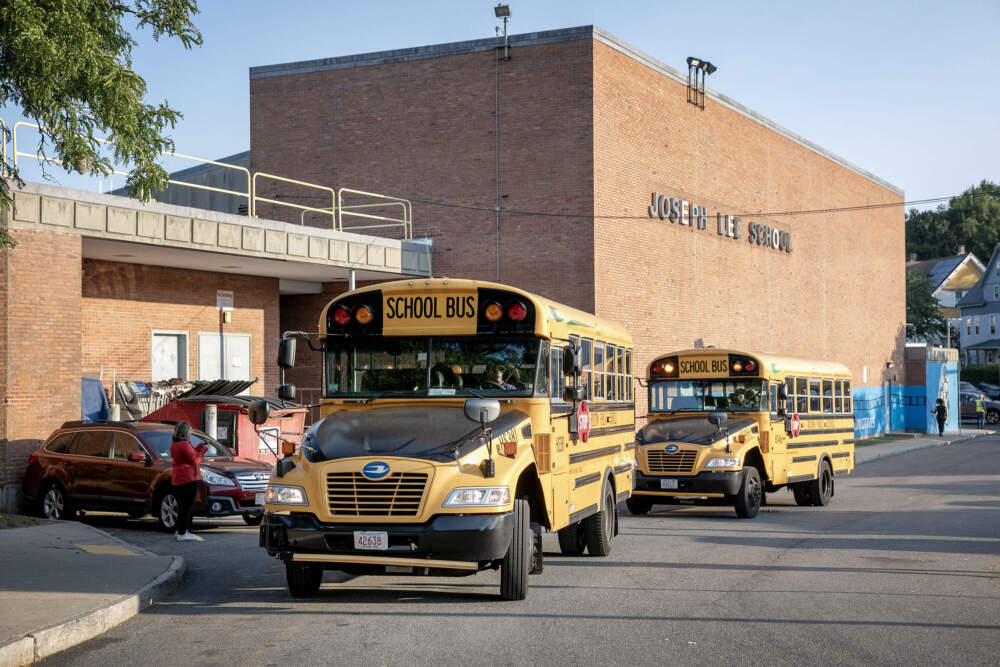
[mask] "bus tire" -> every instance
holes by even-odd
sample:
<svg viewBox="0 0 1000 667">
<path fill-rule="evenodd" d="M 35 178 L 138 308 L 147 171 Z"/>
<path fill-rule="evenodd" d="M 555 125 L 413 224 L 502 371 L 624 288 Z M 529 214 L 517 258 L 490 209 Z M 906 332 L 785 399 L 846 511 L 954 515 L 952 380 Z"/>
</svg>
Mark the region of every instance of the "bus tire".
<svg viewBox="0 0 1000 667">
<path fill-rule="evenodd" d="M 612 536 L 613 536 L 616 522 L 616 506 L 613 492 L 607 483 L 604 490 L 601 508 L 599 512 L 584 519 L 583 523 L 585 542 L 590 556 L 603 557 L 609 555 Z"/>
<path fill-rule="evenodd" d="M 288 589 L 292 597 L 301 598 L 313 597 L 318 593 L 322 580 L 323 570 L 320 565 L 305 563 L 286 562 L 285 566 Z"/>
<path fill-rule="evenodd" d="M 526 596 L 529 572 L 532 564 L 532 550 L 533 542 L 530 524 L 530 507 L 527 499 L 517 498 L 514 503 L 513 535 L 507 552 L 501 562 L 501 569 L 500 595 L 503 600 L 523 600 Z"/>
<path fill-rule="evenodd" d="M 739 490 L 734 499 L 734 508 L 738 517 L 743 518 L 753 518 L 758 514 L 761 504 L 763 491 L 758 470 L 752 466 L 748 466 L 743 469 L 743 475 Z"/>
<path fill-rule="evenodd" d="M 819 471 L 817 479 L 808 483 L 809 494 L 812 505 L 817 506 L 824 506 L 828 505 L 834 493 L 834 484 L 832 468 L 827 460 L 823 460 L 820 465 Z"/>
<path fill-rule="evenodd" d="M 653 504 L 648 498 L 634 496 L 630 496 L 626 501 L 626 505 L 631 514 L 636 515 L 646 515 L 651 509 Z"/>
<path fill-rule="evenodd" d="M 797 506 L 809 506 L 813 505 L 811 496 L 808 488 L 809 482 L 805 483 L 797 483 L 790 486 L 794 496 Z"/>
<path fill-rule="evenodd" d="M 573 523 L 557 531 L 558 538 L 561 554 L 568 556 L 578 556 L 583 555 L 586 546 L 584 538 L 584 533 L 579 523 Z"/>
</svg>

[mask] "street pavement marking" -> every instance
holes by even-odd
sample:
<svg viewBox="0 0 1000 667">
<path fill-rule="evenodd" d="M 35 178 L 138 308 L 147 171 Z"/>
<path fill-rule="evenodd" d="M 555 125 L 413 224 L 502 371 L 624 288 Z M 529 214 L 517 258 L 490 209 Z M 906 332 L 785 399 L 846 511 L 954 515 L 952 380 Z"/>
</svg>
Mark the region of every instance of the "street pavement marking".
<svg viewBox="0 0 1000 667">
<path fill-rule="evenodd" d="M 76 547 L 88 553 L 103 555 L 111 555 L 134 556 L 139 554 L 121 545 L 97 545 L 75 544 Z"/>
</svg>

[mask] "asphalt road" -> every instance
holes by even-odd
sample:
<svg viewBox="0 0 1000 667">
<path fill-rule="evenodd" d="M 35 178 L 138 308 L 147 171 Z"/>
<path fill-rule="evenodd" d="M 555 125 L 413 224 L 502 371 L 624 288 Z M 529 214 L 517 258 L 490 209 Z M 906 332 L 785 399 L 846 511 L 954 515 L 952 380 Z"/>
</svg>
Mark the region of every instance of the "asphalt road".
<svg viewBox="0 0 1000 667">
<path fill-rule="evenodd" d="M 256 530 L 235 519 L 195 522 L 205 543 L 178 544 L 148 522 L 100 516 L 85 519 L 129 541 L 161 554 L 181 553 L 189 562 L 185 583 L 170 599 L 100 637 L 45 661 L 51 665 L 195 664 L 642 664 L 895 665 L 932 664 L 996 665 L 1000 659 L 1000 438 L 990 437 L 967 443 L 921 450 L 868 463 L 837 483 L 835 497 L 828 508 L 799 508 L 787 491 L 769 495 L 768 505 L 755 520 L 740 520 L 726 507 L 682 507 L 633 518 L 622 508 L 621 531 L 608 558 L 561 558 L 554 536 L 545 535 L 545 573 L 533 577 L 525 602 L 500 602 L 497 573 L 450 579 L 364 577 L 342 582 L 328 572 L 319 599 L 296 602 L 286 592 L 282 567 L 256 546 Z"/>
</svg>

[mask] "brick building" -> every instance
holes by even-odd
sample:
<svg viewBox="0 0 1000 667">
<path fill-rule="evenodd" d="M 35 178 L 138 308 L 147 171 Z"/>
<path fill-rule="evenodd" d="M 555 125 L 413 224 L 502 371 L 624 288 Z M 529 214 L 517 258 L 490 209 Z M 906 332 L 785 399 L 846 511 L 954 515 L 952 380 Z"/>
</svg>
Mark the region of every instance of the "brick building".
<svg viewBox="0 0 1000 667">
<path fill-rule="evenodd" d="M 849 365 L 855 379 L 857 406 L 876 408 L 887 383 L 901 382 L 905 319 L 903 191 L 710 89 L 703 107 L 689 102 L 688 77 L 593 26 L 512 36 L 509 61 L 490 39 L 251 68 L 251 167 L 317 182 L 342 180 L 348 175 L 370 190 L 389 190 L 413 201 L 417 234 L 433 238 L 435 275 L 496 280 L 512 284 L 623 323 L 634 335 L 639 369 L 663 351 L 700 345 L 731 346 L 837 360 Z M 301 326 L 314 327 L 321 303 L 301 303 Z M 318 367 L 295 377 L 302 385 L 319 386 Z M 650 207 L 661 194 L 668 198 L 665 219 Z M 681 222 L 671 222 L 671 200 L 677 200 Z M 494 213 L 499 189 L 501 211 L 498 235 Z M 874 416 L 859 431 L 881 430 Z M 636 388 L 641 413 L 645 395 Z"/>
<path fill-rule="evenodd" d="M 321 294 L 325 284 L 345 281 L 352 271 L 359 280 L 382 280 L 430 274 L 424 246 L 402 241 L 160 203 L 143 204 L 127 198 L 30 183 L 14 191 L 14 209 L 0 209 L 0 215 L 19 244 L 16 248 L 0 251 L 0 512 L 17 510 L 20 485 L 29 455 L 58 425 L 81 416 L 81 375 L 100 375 L 107 392 L 113 380 L 206 379 L 259 379 L 253 388 L 254 395 L 274 395 L 279 377 L 275 363 L 284 302 Z M 220 291 L 233 298 L 227 321 L 217 306 Z"/>
</svg>

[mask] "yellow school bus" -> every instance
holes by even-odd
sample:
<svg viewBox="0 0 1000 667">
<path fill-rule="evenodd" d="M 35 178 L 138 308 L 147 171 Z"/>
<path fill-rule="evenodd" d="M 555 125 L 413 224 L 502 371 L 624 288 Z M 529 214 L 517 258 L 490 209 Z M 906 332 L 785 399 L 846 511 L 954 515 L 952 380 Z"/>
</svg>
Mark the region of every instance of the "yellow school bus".
<svg viewBox="0 0 1000 667">
<path fill-rule="evenodd" d="M 646 514 L 654 504 L 673 503 L 686 499 L 731 504 L 740 518 L 754 518 L 766 495 L 786 486 L 791 489 L 798 505 L 826 506 L 834 494 L 834 475 L 849 474 L 854 468 L 854 423 L 851 394 L 851 375 L 843 364 L 744 351 L 708 348 L 679 351 L 655 359 L 647 368 L 649 422 L 636 435 L 636 487 L 627 504 L 632 514 Z"/>
<path fill-rule="evenodd" d="M 285 563 L 287 583 L 292 596 L 312 596 L 319 589 L 324 568 L 360 575 L 466 575 L 499 568 L 501 598 L 524 599 L 528 574 L 542 571 L 541 531 L 556 531 L 564 554 L 606 556 L 617 529 L 616 504 L 631 493 L 634 431 L 632 340 L 621 326 L 515 288 L 470 280 L 432 279 L 385 283 L 345 293 L 327 304 L 320 318 L 318 340 L 325 359 L 321 419 L 277 465 L 268 489 L 260 546 Z M 286 334 L 279 349 L 279 367 L 293 366 L 295 337 Z M 294 390 L 285 384 L 278 393 L 290 397 Z"/>
</svg>

